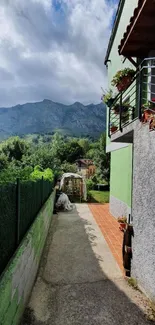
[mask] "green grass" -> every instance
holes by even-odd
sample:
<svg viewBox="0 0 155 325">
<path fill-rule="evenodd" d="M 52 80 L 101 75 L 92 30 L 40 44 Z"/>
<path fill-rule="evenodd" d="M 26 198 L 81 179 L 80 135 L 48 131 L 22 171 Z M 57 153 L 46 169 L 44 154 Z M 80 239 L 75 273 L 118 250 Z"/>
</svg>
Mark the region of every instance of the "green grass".
<svg viewBox="0 0 155 325">
<path fill-rule="evenodd" d="M 91 190 L 90 192 L 89 190 L 88 199 L 89 197 L 89 202 L 100 203 L 108 203 L 109 201 L 109 191 L 99 191 Z"/>
</svg>

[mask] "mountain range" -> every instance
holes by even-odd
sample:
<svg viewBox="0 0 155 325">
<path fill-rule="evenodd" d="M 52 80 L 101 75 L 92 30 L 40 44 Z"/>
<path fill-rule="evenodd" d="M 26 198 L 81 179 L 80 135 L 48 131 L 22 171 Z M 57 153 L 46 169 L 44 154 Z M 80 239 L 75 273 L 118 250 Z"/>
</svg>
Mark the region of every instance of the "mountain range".
<svg viewBox="0 0 155 325">
<path fill-rule="evenodd" d="M 4 107 L 0 108 L 0 139 L 4 139 L 16 135 L 22 136 L 28 134 L 45 134 L 52 133 L 58 130 L 64 134 L 74 136 L 97 136 L 104 132 L 106 127 L 106 111 L 104 103 L 84 105 L 78 102 L 71 105 L 66 105 L 59 103 L 57 103 L 47 99 L 42 100 L 44 101 L 32 103 L 28 103 L 7 108 Z"/>
</svg>

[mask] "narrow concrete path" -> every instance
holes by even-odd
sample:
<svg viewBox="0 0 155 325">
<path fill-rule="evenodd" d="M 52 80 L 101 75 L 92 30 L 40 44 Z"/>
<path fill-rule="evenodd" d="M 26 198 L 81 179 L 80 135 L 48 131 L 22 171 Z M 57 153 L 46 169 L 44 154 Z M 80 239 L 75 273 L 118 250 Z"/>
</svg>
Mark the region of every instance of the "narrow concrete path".
<svg viewBox="0 0 155 325">
<path fill-rule="evenodd" d="M 145 306 L 145 298 L 138 292 L 129 287 L 126 282 L 122 277 L 122 273 L 110 251 L 101 231 L 98 226 L 89 208 L 86 204 L 76 204 L 74 210 L 68 213 L 61 213 L 57 216 L 54 216 L 55 226 L 52 224 L 42 261 L 40 271 L 30 299 L 29 305 L 25 313 L 22 325 L 95 325 L 114 325 L 127 324 L 137 325 L 150 324 L 144 316 Z"/>
</svg>

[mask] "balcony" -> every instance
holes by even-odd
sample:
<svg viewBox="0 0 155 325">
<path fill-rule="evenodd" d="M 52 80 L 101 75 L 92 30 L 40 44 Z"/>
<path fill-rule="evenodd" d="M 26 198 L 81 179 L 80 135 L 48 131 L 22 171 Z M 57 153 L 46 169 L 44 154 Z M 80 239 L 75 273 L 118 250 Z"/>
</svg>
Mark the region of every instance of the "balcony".
<svg viewBox="0 0 155 325">
<path fill-rule="evenodd" d="M 121 92 L 116 96 L 112 105 L 109 109 L 109 118 L 108 133 L 111 141 L 118 142 L 122 142 L 133 143 L 133 136 L 134 128 L 141 122 L 144 117 L 145 112 L 149 110 L 150 114 L 155 114 L 155 58 L 148 58 L 143 60 L 143 61 L 136 71 L 133 81 L 130 85 L 125 91 Z"/>
</svg>

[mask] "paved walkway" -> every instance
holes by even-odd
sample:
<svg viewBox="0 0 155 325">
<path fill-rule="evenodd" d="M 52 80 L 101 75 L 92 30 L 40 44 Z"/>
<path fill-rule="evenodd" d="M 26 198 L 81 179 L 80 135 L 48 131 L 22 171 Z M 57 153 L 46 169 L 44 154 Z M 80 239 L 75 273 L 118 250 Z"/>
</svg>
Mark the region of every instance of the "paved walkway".
<svg viewBox="0 0 155 325">
<path fill-rule="evenodd" d="M 101 230 L 108 245 L 122 272 L 124 273 L 122 257 L 122 250 L 123 234 L 119 229 L 119 225 L 116 219 L 110 214 L 109 209 L 109 204 L 89 204 L 89 207 L 97 223 Z"/>
<path fill-rule="evenodd" d="M 87 204 L 77 204 L 72 212 L 68 213 L 61 213 L 57 216 L 54 216 L 44 253 L 42 259 L 40 271 L 30 299 L 28 307 L 25 313 L 22 325 L 95 325 L 117 325 L 130 323 L 133 325 L 138 325 L 151 324 L 144 318 L 145 303 L 145 299 L 139 292 L 132 289 L 122 277 L 122 273 L 107 244 L 100 229 L 97 224 Z"/>
</svg>

